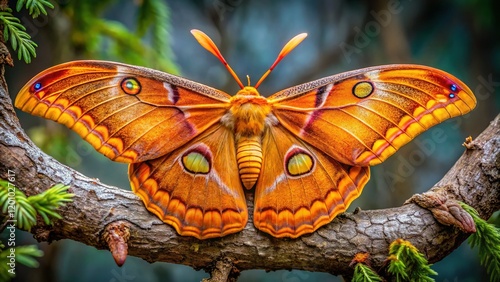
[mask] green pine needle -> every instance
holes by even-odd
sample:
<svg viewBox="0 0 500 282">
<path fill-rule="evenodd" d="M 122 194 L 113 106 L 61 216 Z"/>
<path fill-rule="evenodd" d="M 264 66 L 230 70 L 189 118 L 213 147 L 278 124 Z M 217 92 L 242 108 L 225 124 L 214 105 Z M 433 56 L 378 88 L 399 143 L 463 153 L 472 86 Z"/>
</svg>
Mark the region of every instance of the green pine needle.
<svg viewBox="0 0 500 282">
<path fill-rule="evenodd" d="M 11 45 L 15 52 L 16 50 L 17 52 L 19 60 L 23 59 L 26 63 L 30 63 L 32 57 L 36 57 L 35 48 L 37 45 L 31 38 L 27 32 L 25 27 L 21 25 L 20 20 L 12 15 L 12 10 L 8 8 L 5 10 L 0 12 L 0 21 L 4 26 L 4 40 L 7 42 L 10 38 Z"/>
<path fill-rule="evenodd" d="M 471 215 L 476 225 L 476 232 L 469 237 L 468 241 L 472 248 L 478 245 L 479 251 L 480 263 L 485 267 L 490 277 L 490 281 L 500 281 L 500 229 L 480 218 L 476 210 L 465 203 L 460 203 L 463 208 Z"/>
<path fill-rule="evenodd" d="M 171 73 L 178 73 L 178 69 L 171 61 L 173 57 L 173 53 L 170 47 L 169 41 L 170 19 L 170 13 L 167 4 L 162 0 L 143 0 L 138 10 L 137 27 L 137 35 L 143 37 L 151 27 L 152 42 L 151 44 L 152 50 L 149 52 L 150 60 L 153 64 L 149 66 Z"/>
<path fill-rule="evenodd" d="M 391 243 L 389 250 L 389 258 L 388 256 L 389 263 L 388 272 L 396 277 L 396 281 L 435 281 L 428 276 L 437 274 L 438 273 L 431 269 L 426 258 L 408 241 L 400 239 L 398 239 Z"/>
<path fill-rule="evenodd" d="M 170 48 L 169 40 L 170 20 L 170 10 L 164 0 L 142 0 L 137 3 L 138 12 L 136 30 L 132 31 L 123 23 L 107 19 L 103 15 L 112 6 L 116 5 L 116 1 L 108 0 L 94 1 L 71 1 L 61 10 L 70 15 L 72 26 L 71 44 L 77 50 L 84 52 L 81 56 L 95 58 L 103 58 L 107 60 L 124 62 L 129 64 L 146 66 L 178 75 L 178 68 L 173 62 L 173 54 Z"/>
<path fill-rule="evenodd" d="M 49 189 L 37 195 L 30 196 L 28 199 L 29 203 L 36 209 L 38 213 L 44 220 L 46 225 L 52 224 L 50 217 L 60 219 L 61 217 L 56 211 L 59 207 L 64 206 L 66 202 L 71 202 L 74 195 L 66 192 L 70 187 L 61 184 L 57 184 Z"/>
<path fill-rule="evenodd" d="M 26 266 L 33 268 L 35 268 L 39 266 L 39 264 L 37 260 L 35 260 L 35 257 L 42 257 L 44 253 L 40 250 L 38 248 L 36 245 L 27 245 L 25 246 L 19 246 L 15 248 L 16 260 L 16 262 L 18 262 Z"/>
<path fill-rule="evenodd" d="M 58 184 L 40 194 L 27 197 L 23 192 L 16 188 L 10 183 L 0 179 L 0 205 L 2 213 L 7 215 L 7 220 L 16 220 L 15 225 L 18 228 L 30 231 L 32 226 L 36 225 L 36 215 L 39 214 L 47 225 L 52 224 L 52 218 L 59 219 L 62 217 L 55 211 L 66 203 L 72 201 L 73 194 L 68 193 L 69 186 Z"/>
<path fill-rule="evenodd" d="M 362 263 L 357 263 L 355 267 L 354 273 L 353 277 L 352 282 L 381 282 L 383 281 L 381 277 L 376 274 L 370 267 Z"/>
<path fill-rule="evenodd" d="M 36 215 L 37 213 L 35 209 L 29 202 L 25 194 L 14 186 L 9 182 L 0 179 L 0 205 L 2 214 L 7 214 L 7 220 L 14 222 L 16 227 L 22 229 L 26 230 L 30 230 L 32 226 L 36 224 Z"/>
<path fill-rule="evenodd" d="M 39 266 L 38 262 L 35 258 L 43 256 L 43 252 L 35 245 L 20 246 L 13 248 L 9 247 L 4 250 L 5 246 L 1 244 L 2 245 L 0 249 L 4 249 L 0 253 L 0 281 L 10 281 L 15 275 L 9 272 L 9 270 L 13 271 L 10 264 L 12 259 L 8 256 L 15 256 L 15 261 L 14 268 L 17 263 L 25 265 L 32 268 L 35 268 Z M 14 249 L 14 253 L 10 250 Z M 16 269 L 13 270 L 16 271 Z"/>
<path fill-rule="evenodd" d="M 3 34 L 4 32 L 4 41 L 7 42 L 10 38 L 11 45 L 14 51 L 17 51 L 18 59 L 23 60 L 27 63 L 30 63 L 32 59 L 36 57 L 36 53 L 35 48 L 38 47 L 36 43 L 31 40 L 31 36 L 26 32 L 26 28 L 21 24 L 19 19 L 13 16 L 11 8 L 7 8 L 4 10 L 0 11 L 0 22 L 4 27 Z M 19 11 L 24 7 L 28 10 L 29 14 L 34 18 L 38 17 L 41 14 L 47 15 L 47 11 L 46 8 L 54 8 L 53 4 L 46 0 L 18 0 L 16 6 L 16 10 Z"/>
<path fill-rule="evenodd" d="M 17 4 L 16 5 L 16 9 L 18 12 L 25 6 L 31 16 L 34 18 L 38 17 L 41 14 L 47 15 L 46 7 L 53 9 L 54 5 L 48 1 L 46 0 L 18 0 Z"/>
<path fill-rule="evenodd" d="M 388 257 L 389 261 L 390 261 L 388 269 L 388 272 L 395 276 L 397 282 L 398 281 L 406 281 L 410 280 L 408 278 L 409 276 L 406 269 L 407 268 L 404 262 L 397 258 L 397 257 L 393 255 Z"/>
</svg>

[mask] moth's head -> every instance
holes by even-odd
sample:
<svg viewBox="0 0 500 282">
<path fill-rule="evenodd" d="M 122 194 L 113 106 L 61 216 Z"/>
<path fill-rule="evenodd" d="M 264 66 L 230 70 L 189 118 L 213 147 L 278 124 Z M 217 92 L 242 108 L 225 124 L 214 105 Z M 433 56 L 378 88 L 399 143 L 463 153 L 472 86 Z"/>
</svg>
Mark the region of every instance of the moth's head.
<svg viewBox="0 0 500 282">
<path fill-rule="evenodd" d="M 258 91 L 255 87 L 251 86 L 246 86 L 244 87 L 238 91 L 236 95 L 254 96 L 260 96 L 260 95 Z"/>
</svg>

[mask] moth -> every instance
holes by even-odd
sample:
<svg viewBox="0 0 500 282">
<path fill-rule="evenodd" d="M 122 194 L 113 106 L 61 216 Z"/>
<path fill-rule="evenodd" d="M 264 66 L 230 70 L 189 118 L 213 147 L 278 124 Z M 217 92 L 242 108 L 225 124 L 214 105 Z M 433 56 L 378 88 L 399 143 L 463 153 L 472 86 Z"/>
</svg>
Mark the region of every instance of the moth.
<svg viewBox="0 0 500 282">
<path fill-rule="evenodd" d="M 279 54 L 276 60 L 254 87 L 243 85 L 211 39 L 201 31 L 191 30 L 194 36 L 202 46 L 216 56 L 229 71 L 241 88 L 234 96 L 190 80 L 148 68 L 104 61 L 74 61 L 51 67 L 32 78 L 20 91 L 15 102 L 16 107 L 29 113 L 62 123 L 77 133 L 99 152 L 114 161 L 129 163 L 128 173 L 132 189 L 142 200 L 148 210 L 173 227 L 181 235 L 204 239 L 223 236 L 241 231 L 249 221 L 244 190 L 254 190 L 253 222 L 258 229 L 275 237 L 296 237 L 313 232 L 343 212 L 361 193 L 370 176 L 369 166 L 381 163 L 420 133 L 447 119 L 468 113 L 476 106 L 476 98 L 468 87 L 452 75 L 440 70 L 424 66 L 403 64 L 376 66 L 329 76 L 280 91 L 266 98 L 257 91 L 259 85 L 282 59 L 305 38 L 307 34 L 300 34 L 289 41 Z"/>
</svg>

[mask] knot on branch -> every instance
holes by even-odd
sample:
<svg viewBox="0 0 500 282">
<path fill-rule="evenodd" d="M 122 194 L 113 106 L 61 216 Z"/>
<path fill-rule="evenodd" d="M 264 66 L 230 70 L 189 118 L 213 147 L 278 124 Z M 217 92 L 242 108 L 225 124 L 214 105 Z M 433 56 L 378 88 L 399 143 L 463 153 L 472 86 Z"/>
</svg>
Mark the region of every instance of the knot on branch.
<svg viewBox="0 0 500 282">
<path fill-rule="evenodd" d="M 476 228 L 473 219 L 469 213 L 463 209 L 457 200 L 448 198 L 445 189 L 438 187 L 430 191 L 422 194 L 417 194 L 411 197 L 405 204 L 414 203 L 432 212 L 435 219 L 440 223 L 447 226 L 454 226 L 467 233 L 476 233 Z"/>
<path fill-rule="evenodd" d="M 107 225 L 103 234 L 103 238 L 106 242 L 108 246 L 117 265 L 121 267 L 125 262 L 128 252 L 128 247 L 127 243 L 130 236 L 130 227 L 128 222 L 124 221 L 116 221 Z"/>
<path fill-rule="evenodd" d="M 235 268 L 232 259 L 225 257 L 216 260 L 214 267 L 210 272 L 211 278 L 206 278 L 201 281 L 205 282 L 218 282 L 235 281 L 239 275 L 239 270 Z"/>
<path fill-rule="evenodd" d="M 2 42 L 0 42 L 0 64 L 6 64 L 12 67 L 14 66 L 14 63 L 9 51 L 8 50 L 7 46 Z"/>
<path fill-rule="evenodd" d="M 467 149 L 470 150 L 479 149 L 480 147 L 476 144 L 471 136 L 468 136 L 465 140 L 463 144 L 461 145 L 463 146 Z"/>
</svg>

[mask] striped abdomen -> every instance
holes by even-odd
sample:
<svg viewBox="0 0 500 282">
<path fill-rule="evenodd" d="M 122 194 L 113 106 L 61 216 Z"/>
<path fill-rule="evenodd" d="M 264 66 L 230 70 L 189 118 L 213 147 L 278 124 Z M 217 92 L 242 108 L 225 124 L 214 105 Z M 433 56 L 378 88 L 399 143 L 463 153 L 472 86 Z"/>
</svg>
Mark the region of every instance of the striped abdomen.
<svg viewBox="0 0 500 282">
<path fill-rule="evenodd" d="M 254 186 L 259 176 L 262 164 L 262 152 L 261 141 L 260 136 L 253 136 L 251 137 L 240 137 L 238 141 L 237 148 L 237 161 L 239 170 L 240 178 L 245 188 L 250 189 Z"/>
</svg>

